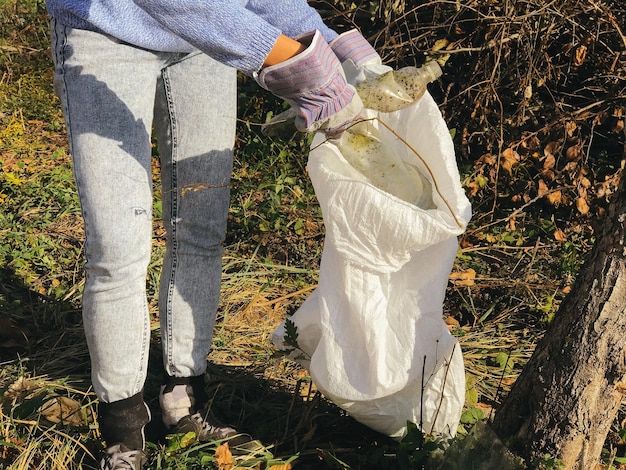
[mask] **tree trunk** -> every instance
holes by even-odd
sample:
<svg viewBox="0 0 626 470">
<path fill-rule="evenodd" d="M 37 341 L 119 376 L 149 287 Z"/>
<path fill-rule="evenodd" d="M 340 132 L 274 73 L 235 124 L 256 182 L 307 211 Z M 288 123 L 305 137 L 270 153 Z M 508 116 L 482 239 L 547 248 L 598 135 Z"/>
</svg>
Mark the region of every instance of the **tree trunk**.
<svg viewBox="0 0 626 470">
<path fill-rule="evenodd" d="M 546 454 L 561 460 L 567 469 L 589 470 L 596 468 L 602 448 L 626 391 L 626 244 L 625 235 L 626 213 L 626 178 L 622 178 L 618 192 L 610 206 L 597 239 L 570 293 L 564 300 L 552 324 L 496 414 L 493 425 L 495 431 L 502 438 L 532 466 L 532 461 Z"/>
</svg>

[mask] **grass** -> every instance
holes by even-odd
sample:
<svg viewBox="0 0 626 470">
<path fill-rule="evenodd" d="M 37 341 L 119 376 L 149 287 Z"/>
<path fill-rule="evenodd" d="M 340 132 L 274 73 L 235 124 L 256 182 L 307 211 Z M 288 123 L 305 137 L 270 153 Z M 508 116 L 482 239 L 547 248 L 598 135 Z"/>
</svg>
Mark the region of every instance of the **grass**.
<svg viewBox="0 0 626 470">
<path fill-rule="evenodd" d="M 96 399 L 90 387 L 87 352 L 81 326 L 80 305 L 82 284 L 82 225 L 59 104 L 52 91 L 46 20 L 42 2 L 0 0 L 0 295 L 0 467 L 65 469 L 92 468 L 101 445 L 95 415 Z M 237 465 L 258 469 L 322 468 L 383 469 L 435 468 L 442 458 L 442 442 L 412 431 L 402 444 L 382 436 L 355 422 L 317 392 L 306 371 L 274 350 L 267 337 L 282 319 L 294 312 L 316 285 L 324 234 L 321 213 L 305 169 L 308 139 L 271 139 L 260 135 L 259 125 L 283 106 L 250 80 L 240 76 L 239 131 L 219 315 L 208 372 L 222 380 L 209 384 L 214 411 L 266 443 L 266 451 Z M 472 200 L 475 216 L 461 240 L 454 271 L 461 274 L 450 280 L 445 307 L 446 321 L 464 351 L 467 379 L 466 407 L 455 448 L 458 452 L 464 437 L 478 435 L 475 424 L 485 422 L 522 368 L 575 277 L 593 240 L 592 221 L 568 209 L 565 188 L 560 199 L 539 197 L 535 187 L 538 173 L 549 169 L 530 144 L 513 143 L 520 154 L 509 172 L 497 166 L 497 157 L 468 153 L 460 125 L 454 142 L 462 149 L 459 160 L 463 182 Z M 230 468 L 221 443 L 167 440 L 156 423 L 149 428 L 150 469 L 199 468 Z M 164 238 L 160 222 L 155 219 L 153 256 L 147 281 L 154 333 L 146 393 L 158 423 L 159 341 L 156 295 Z M 624 424 L 617 422 L 607 444 L 606 461 L 616 466 L 624 456 Z M 602 177 L 608 191 L 618 166 L 607 153 L 589 164 Z M 548 191 L 584 182 L 581 176 L 555 170 Z M 445 104 L 455 108 L 452 117 L 460 123 L 466 96 Z M 154 186 L 158 188 L 159 167 L 154 159 Z M 558 468 L 548 455 L 543 468 Z M 159 214 L 160 196 L 155 190 L 155 214 Z M 392 25 L 393 15 L 380 20 Z M 545 143 L 555 136 L 544 132 Z M 386 49 L 388 58 L 399 51 Z"/>
</svg>

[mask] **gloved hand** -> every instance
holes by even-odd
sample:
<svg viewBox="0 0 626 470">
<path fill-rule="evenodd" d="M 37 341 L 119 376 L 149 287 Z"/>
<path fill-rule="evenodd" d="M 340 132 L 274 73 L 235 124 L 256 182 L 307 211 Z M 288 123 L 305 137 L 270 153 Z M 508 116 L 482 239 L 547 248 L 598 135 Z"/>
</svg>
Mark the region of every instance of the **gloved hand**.
<svg viewBox="0 0 626 470">
<path fill-rule="evenodd" d="M 392 68 L 382 64 L 382 60 L 376 51 L 361 34 L 358 30 L 354 29 L 340 35 L 329 44 L 331 48 L 341 63 L 348 83 L 356 87 L 367 79 L 375 78 L 382 74 L 389 72 Z"/>
<path fill-rule="evenodd" d="M 322 131 L 330 137 L 337 137 L 358 117 L 362 109 L 362 103 L 354 88 L 346 82 L 339 61 L 318 30 L 298 39 L 308 47 L 297 55 L 281 63 L 263 69 L 254 76 L 258 84 L 291 105 L 298 113 L 295 124 L 298 129 L 305 132 Z"/>
</svg>

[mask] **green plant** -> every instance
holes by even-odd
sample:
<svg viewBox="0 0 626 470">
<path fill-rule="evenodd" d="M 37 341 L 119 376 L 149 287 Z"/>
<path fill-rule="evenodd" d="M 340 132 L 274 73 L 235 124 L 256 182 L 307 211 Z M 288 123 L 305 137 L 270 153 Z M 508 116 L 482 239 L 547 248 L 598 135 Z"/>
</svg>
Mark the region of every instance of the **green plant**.
<svg viewBox="0 0 626 470">
<path fill-rule="evenodd" d="M 542 470 L 556 470 L 565 468 L 564 463 L 560 460 L 548 454 L 544 454 L 542 457 L 533 462 L 533 467 Z"/>
<path fill-rule="evenodd" d="M 402 470 L 408 470 L 422 468 L 429 468 L 429 463 L 431 463 L 437 454 L 442 454 L 445 449 L 449 444 L 448 440 L 440 437 L 426 435 L 420 430 L 416 424 L 407 421 L 407 434 L 400 442 L 396 450 L 397 458 L 398 468 Z"/>
</svg>

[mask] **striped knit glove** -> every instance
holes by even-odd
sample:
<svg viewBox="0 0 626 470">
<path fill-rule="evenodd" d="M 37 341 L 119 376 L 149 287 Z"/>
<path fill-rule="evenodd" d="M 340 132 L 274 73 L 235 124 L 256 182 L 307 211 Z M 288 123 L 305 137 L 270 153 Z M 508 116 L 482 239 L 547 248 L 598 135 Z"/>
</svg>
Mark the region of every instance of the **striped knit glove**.
<svg viewBox="0 0 626 470">
<path fill-rule="evenodd" d="M 330 137 L 337 137 L 358 117 L 362 109 L 362 104 L 353 87 L 346 82 L 340 62 L 323 38 L 319 31 L 315 31 L 297 39 L 308 47 L 303 52 L 279 64 L 262 69 L 255 77 L 259 85 L 289 103 L 297 112 L 295 124 L 298 129 L 305 132 L 322 131 Z"/>
</svg>

